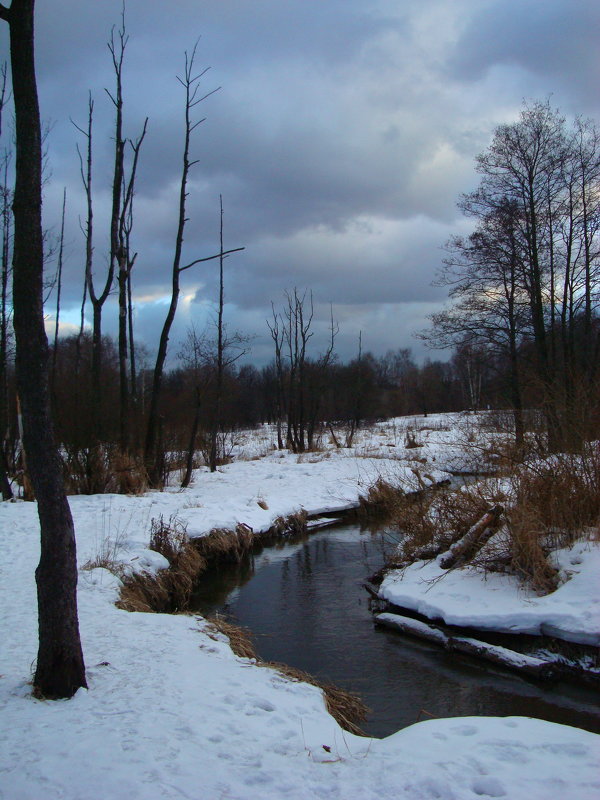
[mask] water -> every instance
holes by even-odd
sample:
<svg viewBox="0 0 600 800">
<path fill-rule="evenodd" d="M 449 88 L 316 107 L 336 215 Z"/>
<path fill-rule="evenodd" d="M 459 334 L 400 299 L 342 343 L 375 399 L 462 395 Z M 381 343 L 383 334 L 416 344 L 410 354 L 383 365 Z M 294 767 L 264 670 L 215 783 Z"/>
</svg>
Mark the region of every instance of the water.
<svg viewBox="0 0 600 800">
<path fill-rule="evenodd" d="M 224 612 L 235 622 L 251 630 L 259 655 L 266 660 L 280 661 L 314 674 L 321 679 L 360 693 L 372 711 L 363 727 L 370 735 L 382 737 L 421 719 L 464 715 L 531 716 L 600 732 L 600 710 L 597 692 L 564 685 L 541 687 L 502 670 L 465 657 L 449 654 L 438 647 L 374 627 L 367 594 L 362 585 L 383 563 L 385 550 L 391 546 L 384 533 L 363 532 L 357 524 L 326 529 L 297 541 L 270 547 L 234 566 L 223 567 L 204 577 L 196 593 L 196 609 L 204 613 Z"/>
</svg>

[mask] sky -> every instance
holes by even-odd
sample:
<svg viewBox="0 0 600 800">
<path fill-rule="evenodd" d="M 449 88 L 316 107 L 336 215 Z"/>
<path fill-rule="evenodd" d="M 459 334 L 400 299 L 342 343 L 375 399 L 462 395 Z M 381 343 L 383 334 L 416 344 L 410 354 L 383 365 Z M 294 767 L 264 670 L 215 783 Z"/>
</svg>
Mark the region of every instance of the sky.
<svg viewBox="0 0 600 800">
<path fill-rule="evenodd" d="M 246 248 L 225 260 L 226 321 L 230 329 L 253 337 L 250 359 L 260 366 L 273 356 L 266 320 L 285 303 L 285 290 L 312 291 L 314 303 L 314 355 L 323 347 L 331 309 L 339 327 L 336 349 L 342 361 L 355 356 L 360 333 L 363 349 L 380 356 L 389 349 L 411 347 L 416 358 L 447 356 L 430 350 L 412 336 L 445 301 L 446 290 L 432 285 L 449 236 L 470 230 L 455 205 L 461 194 L 476 187 L 475 156 L 487 148 L 496 125 L 517 120 L 524 101 L 547 98 L 567 116 L 600 117 L 600 5 L 594 0 L 216 0 L 176 0 L 167 5 L 126 0 L 126 26 L 129 37 L 123 66 L 125 137 L 136 139 L 147 116 L 149 128 L 140 153 L 132 242 L 137 255 L 133 276 L 136 336 L 153 356 L 169 301 L 183 141 L 184 94 L 176 76 L 183 74 L 184 55 L 199 39 L 196 58 L 203 94 L 217 90 L 195 110 L 203 121 L 194 132 L 190 155 L 198 161 L 191 171 L 183 263 L 219 252 L 219 195 L 223 196 L 225 248 Z M 85 127 L 89 91 L 94 99 L 94 273 L 99 286 L 106 275 L 113 151 L 112 65 L 107 45 L 112 25 L 120 24 L 121 0 L 82 3 L 71 0 L 38 1 L 36 12 L 37 75 L 42 117 L 48 128 L 44 218 L 51 235 L 59 230 L 63 187 L 67 192 L 64 281 L 61 305 L 61 334 L 77 328 L 82 294 L 85 202 L 76 147 L 85 145 L 73 122 Z M 198 265 L 184 273 L 179 311 L 171 338 L 171 364 L 190 325 L 212 331 L 218 294 L 218 261 Z M 105 332 L 116 332 L 116 296 L 105 306 Z M 8 56 L 7 26 L 0 33 L 0 49 Z M 47 303 L 48 325 L 53 328 L 54 296 Z"/>
</svg>

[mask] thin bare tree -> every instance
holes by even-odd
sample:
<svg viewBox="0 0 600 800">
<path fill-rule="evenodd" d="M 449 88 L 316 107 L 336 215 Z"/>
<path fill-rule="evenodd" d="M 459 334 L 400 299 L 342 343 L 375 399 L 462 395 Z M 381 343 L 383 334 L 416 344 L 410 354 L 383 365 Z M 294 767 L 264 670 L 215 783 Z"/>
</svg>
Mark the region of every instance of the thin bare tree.
<svg viewBox="0 0 600 800">
<path fill-rule="evenodd" d="M 187 221 L 186 212 L 187 188 L 190 170 L 198 161 L 190 159 L 191 136 L 204 119 L 193 120 L 193 109 L 219 89 L 214 89 L 203 95 L 200 94 L 200 81 L 209 69 L 206 68 L 196 75 L 194 68 L 197 46 L 197 41 L 190 55 L 186 50 L 183 77 L 177 77 L 185 92 L 185 112 L 183 162 L 180 184 L 178 220 L 171 276 L 171 299 L 161 333 L 153 375 L 145 447 L 145 456 L 146 466 L 151 485 L 159 486 L 163 481 L 162 456 L 162 449 L 159 445 L 159 406 L 161 394 L 163 374 L 171 328 L 176 314 L 179 299 L 181 274 L 197 264 L 219 258 L 244 249 L 237 248 L 206 257 L 196 259 L 182 266 L 182 256 L 185 226 Z"/>
</svg>

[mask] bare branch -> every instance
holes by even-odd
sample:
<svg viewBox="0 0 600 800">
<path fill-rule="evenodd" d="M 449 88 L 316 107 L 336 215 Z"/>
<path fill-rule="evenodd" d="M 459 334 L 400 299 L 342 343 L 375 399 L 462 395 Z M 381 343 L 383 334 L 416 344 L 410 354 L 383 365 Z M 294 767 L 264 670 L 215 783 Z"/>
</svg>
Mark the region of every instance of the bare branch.
<svg viewBox="0 0 600 800">
<path fill-rule="evenodd" d="M 217 258 L 224 257 L 232 253 L 233 253 L 245 250 L 245 247 L 237 248 L 221 252 L 211 256 L 197 259 L 183 267 L 180 267 L 177 271 L 181 272 L 188 269 L 193 266 L 199 263 L 208 261 L 213 260 Z"/>
</svg>

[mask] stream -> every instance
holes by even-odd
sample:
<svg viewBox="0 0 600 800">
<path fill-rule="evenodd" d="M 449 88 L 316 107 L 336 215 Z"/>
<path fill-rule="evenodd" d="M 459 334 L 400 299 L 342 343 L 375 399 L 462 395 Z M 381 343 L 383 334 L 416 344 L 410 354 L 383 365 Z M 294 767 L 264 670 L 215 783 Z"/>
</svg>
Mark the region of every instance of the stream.
<svg viewBox="0 0 600 800">
<path fill-rule="evenodd" d="M 285 540 L 247 556 L 239 564 L 223 565 L 204 575 L 196 588 L 193 609 L 205 615 L 218 612 L 250 630 L 257 650 L 262 659 L 283 662 L 308 672 L 325 681 L 359 693 L 372 711 L 362 727 L 370 736 L 383 737 L 417 721 L 433 717 L 476 715 L 536 717 L 600 733 L 600 702 L 596 691 L 565 684 L 539 685 L 479 661 L 446 653 L 443 649 L 373 625 L 368 596 L 362 585 L 384 563 L 385 553 L 395 544 L 385 531 L 369 532 L 354 524 L 322 529 L 294 540 Z"/>
</svg>

